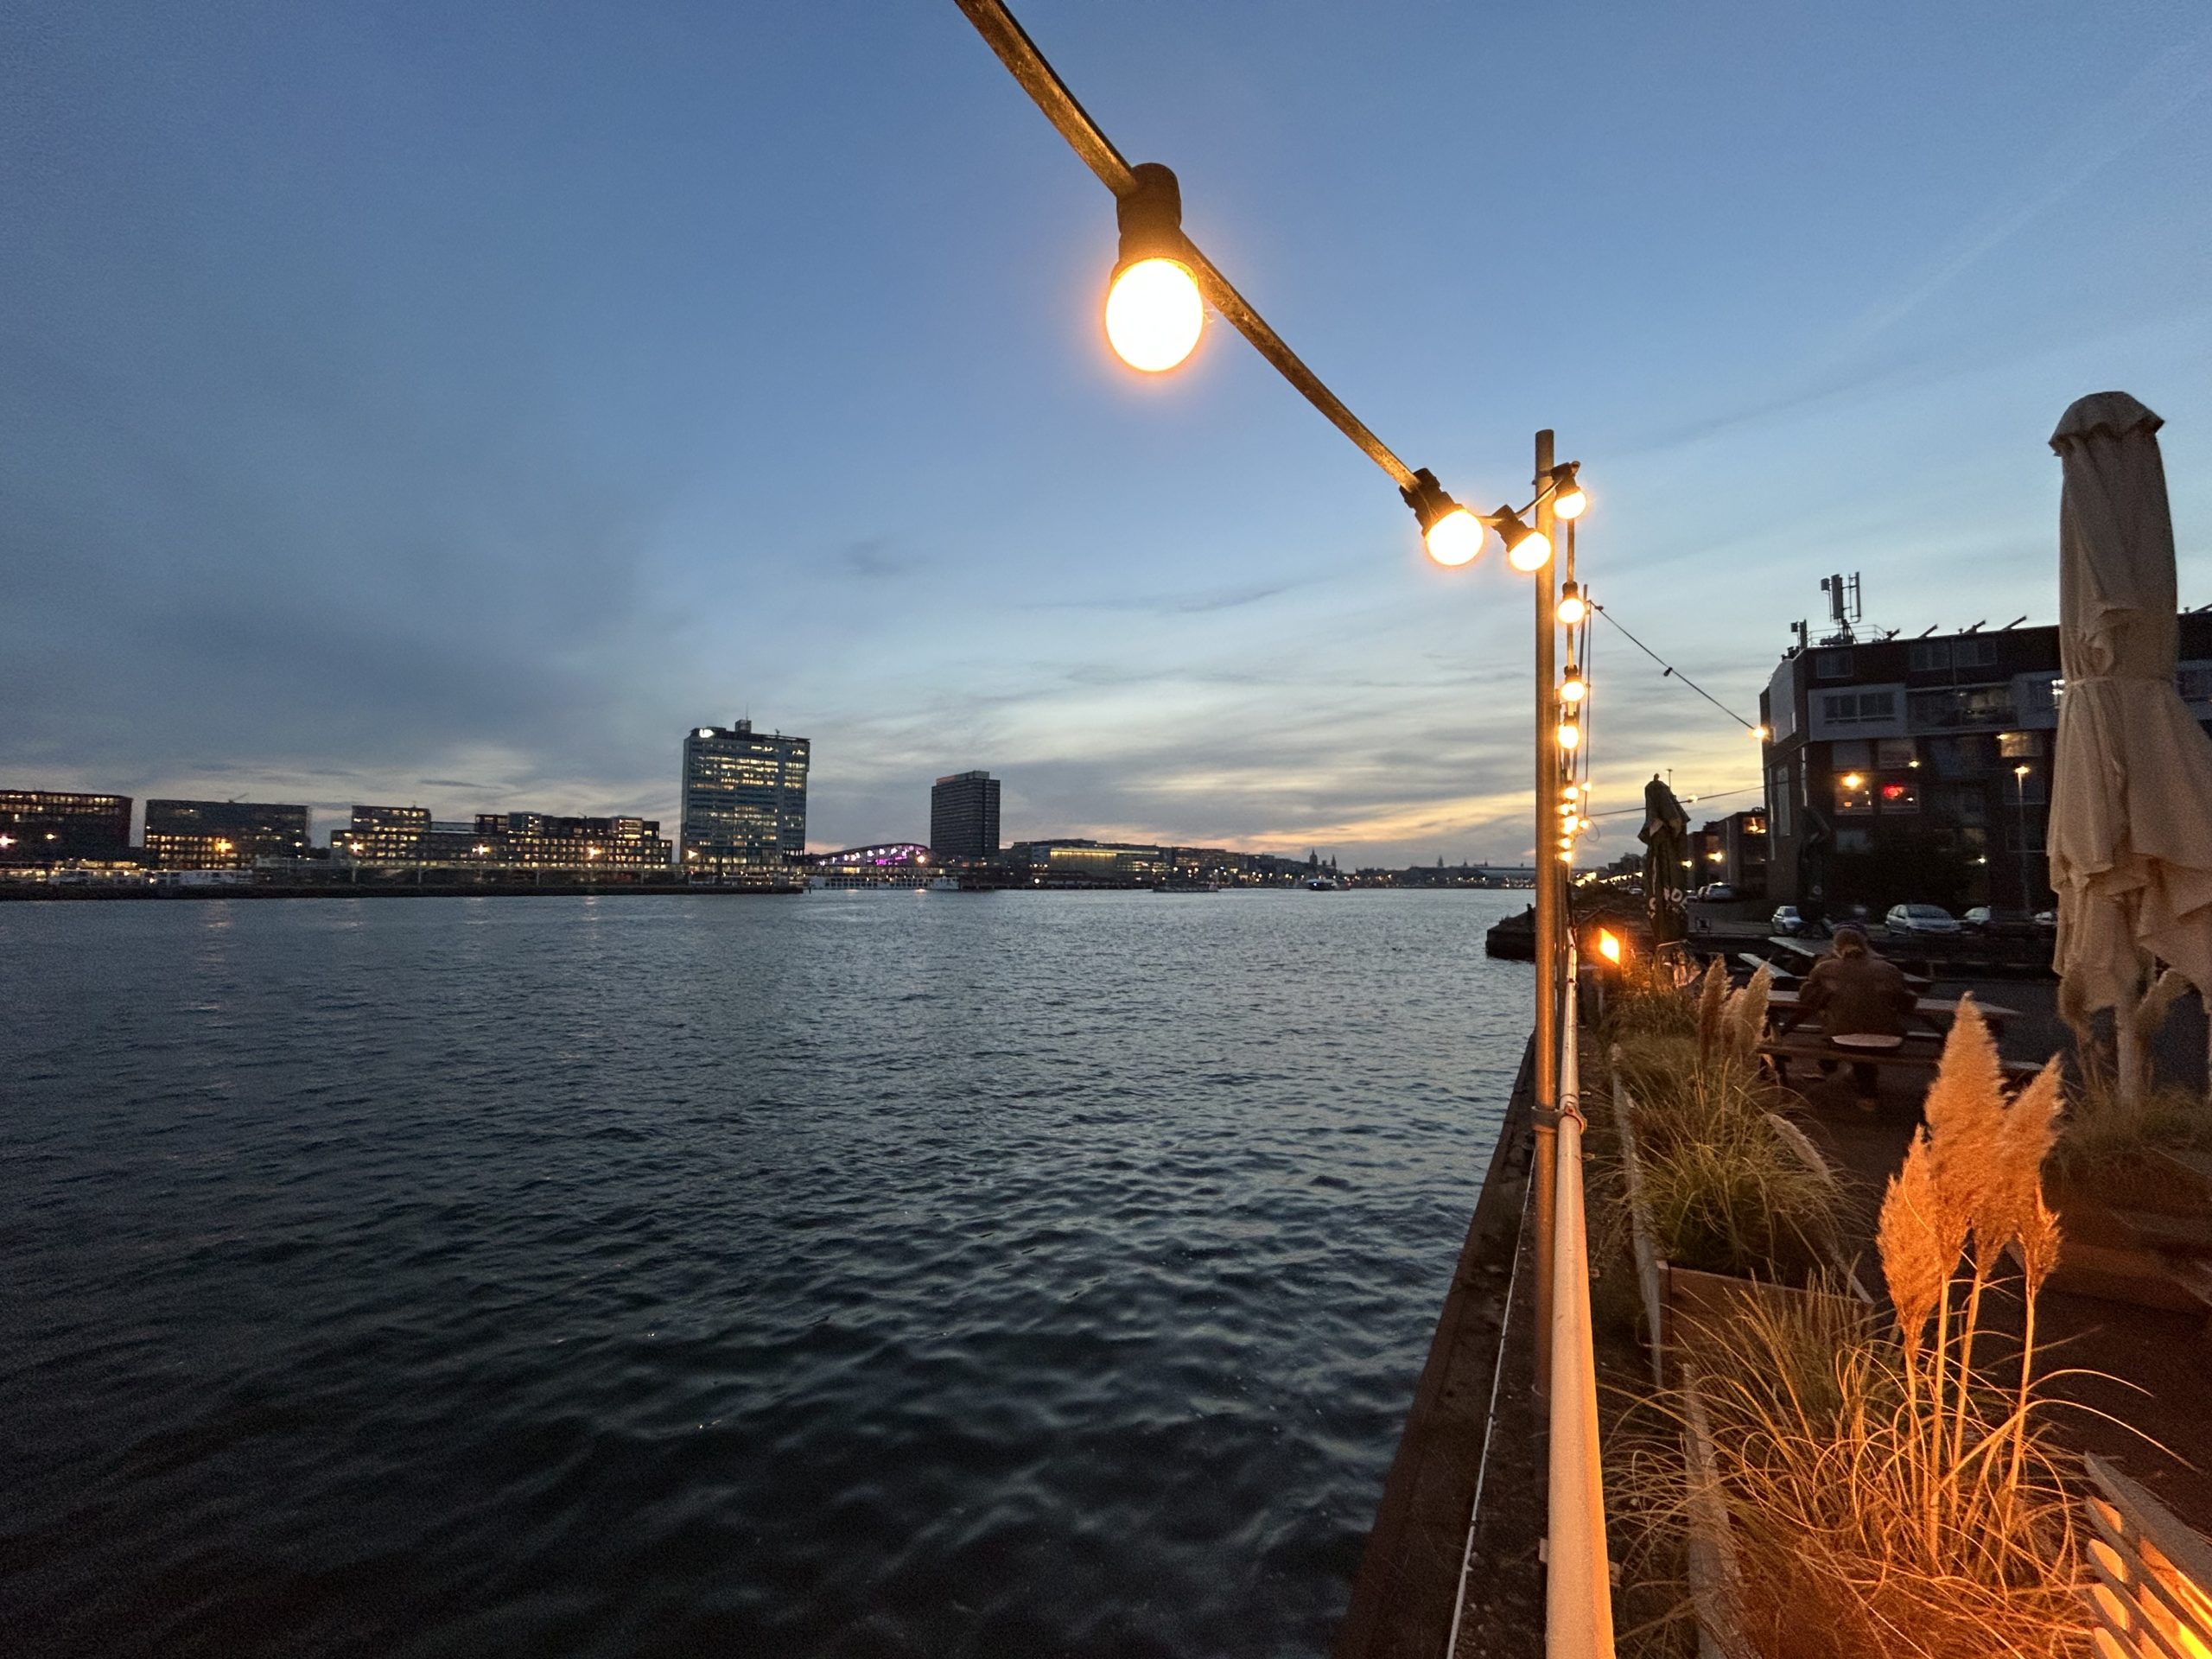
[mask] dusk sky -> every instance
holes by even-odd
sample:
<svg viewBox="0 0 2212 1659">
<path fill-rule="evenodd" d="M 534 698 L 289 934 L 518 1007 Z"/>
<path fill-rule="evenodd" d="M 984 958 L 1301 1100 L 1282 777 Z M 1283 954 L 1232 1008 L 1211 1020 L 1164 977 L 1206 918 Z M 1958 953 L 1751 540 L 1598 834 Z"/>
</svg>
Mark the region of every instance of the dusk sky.
<svg viewBox="0 0 2212 1659">
<path fill-rule="evenodd" d="M 741 716 L 814 740 L 810 845 L 926 835 L 929 780 L 975 766 L 1003 778 L 1006 837 L 1072 834 L 1337 854 L 1346 864 L 1522 856 L 1528 849 L 1529 590 L 1492 548 L 1469 569 L 1434 569 L 1392 485 L 1217 321 L 1183 371 L 1141 378 L 1109 357 L 1098 313 L 1116 247 L 1113 205 L 948 0 L 804 5 L 145 5 L 15 0 L 0 38 L 0 785 L 312 801 L 323 830 L 354 801 L 658 816 L 671 831 L 683 731 Z M 1593 6 L 1016 0 L 1016 15 L 1126 155 L 1177 168 L 1189 232 L 1381 437 L 1472 506 L 1525 499 L 1534 428 L 1586 464 L 1585 574 L 1624 623 L 1745 716 L 1827 571 L 1863 571 L 1869 626 L 2055 620 L 2058 466 L 2044 440 L 2073 397 L 2124 388 L 2163 415 L 2185 607 L 2212 600 L 2212 21 L 2201 3 Z M 1686 793 L 1755 785 L 1756 746 L 1601 625 L 1592 727 L 1600 810 L 1662 767 Z M 1634 817 L 1608 821 L 1597 858 L 1632 848 Z"/>
</svg>

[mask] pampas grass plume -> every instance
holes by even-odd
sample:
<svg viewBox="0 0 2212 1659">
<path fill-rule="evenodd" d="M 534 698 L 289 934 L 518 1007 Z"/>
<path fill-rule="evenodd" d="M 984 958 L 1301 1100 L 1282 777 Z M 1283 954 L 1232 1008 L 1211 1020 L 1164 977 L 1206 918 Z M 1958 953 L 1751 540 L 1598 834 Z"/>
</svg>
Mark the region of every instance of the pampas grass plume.
<svg viewBox="0 0 2212 1659">
<path fill-rule="evenodd" d="M 1924 1129 L 1918 1134 L 1898 1173 L 1891 1178 L 1879 1213 L 1877 1243 L 1885 1276 L 1897 1317 L 1900 1336 L 1909 1356 L 1919 1349 L 1925 1324 L 1957 1258 L 1955 1247 L 1946 1254 L 1939 1221 L 1942 1207 L 1934 1180 L 1929 1138 Z"/>
<path fill-rule="evenodd" d="M 1710 965 L 1700 988 L 1698 1019 L 1699 1061 L 1701 1068 L 1710 1064 L 1719 1037 L 1724 1002 L 1728 990 L 1728 977 L 1723 959 L 1715 956 Z"/>
</svg>

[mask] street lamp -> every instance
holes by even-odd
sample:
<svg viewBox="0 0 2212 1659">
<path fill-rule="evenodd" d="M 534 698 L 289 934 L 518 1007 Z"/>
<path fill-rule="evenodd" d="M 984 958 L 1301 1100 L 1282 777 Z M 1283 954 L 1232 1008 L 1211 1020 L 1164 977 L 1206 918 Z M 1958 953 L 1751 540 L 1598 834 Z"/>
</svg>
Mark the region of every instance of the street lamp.
<svg viewBox="0 0 2212 1659">
<path fill-rule="evenodd" d="M 2032 768 L 2024 762 L 2012 769 L 2016 782 L 2016 809 L 2018 838 L 2018 863 L 2021 904 L 2023 912 L 2033 912 L 2028 871 L 2028 838 L 2024 798 L 2024 783 Z"/>
</svg>

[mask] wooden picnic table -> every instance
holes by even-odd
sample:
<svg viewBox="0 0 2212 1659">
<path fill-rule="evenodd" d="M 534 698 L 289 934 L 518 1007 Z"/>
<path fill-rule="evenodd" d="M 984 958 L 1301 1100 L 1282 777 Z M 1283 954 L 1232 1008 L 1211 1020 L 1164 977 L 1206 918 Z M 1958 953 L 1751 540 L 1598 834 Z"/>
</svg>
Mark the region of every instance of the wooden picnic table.
<svg viewBox="0 0 2212 1659">
<path fill-rule="evenodd" d="M 1912 1017 L 1939 1033 L 1946 1031 L 1956 1011 L 1957 1000 L 1923 996 L 1916 998 Z M 1768 1006 L 1770 1020 L 1781 1014 L 1797 1014 L 1802 1007 L 1802 993 L 1796 989 L 1775 989 L 1769 993 Z M 1976 1006 L 1993 1029 L 1999 1033 L 2009 1021 L 2018 1016 L 2018 1011 L 2003 1006 L 1978 1002 Z"/>
<path fill-rule="evenodd" d="M 1761 1043 L 1757 1051 L 1781 1084 L 1789 1085 L 1790 1064 L 1795 1061 L 1831 1065 L 1865 1064 L 1882 1067 L 1933 1071 L 1941 1061 L 1938 1048 L 1924 1040 L 1893 1039 L 1895 1046 L 1876 1048 L 1823 1038 L 1818 1032 L 1796 1032 Z M 1999 1065 L 2008 1084 L 2017 1087 L 2024 1084 L 2041 1069 L 2033 1062 L 2000 1061 Z"/>
</svg>

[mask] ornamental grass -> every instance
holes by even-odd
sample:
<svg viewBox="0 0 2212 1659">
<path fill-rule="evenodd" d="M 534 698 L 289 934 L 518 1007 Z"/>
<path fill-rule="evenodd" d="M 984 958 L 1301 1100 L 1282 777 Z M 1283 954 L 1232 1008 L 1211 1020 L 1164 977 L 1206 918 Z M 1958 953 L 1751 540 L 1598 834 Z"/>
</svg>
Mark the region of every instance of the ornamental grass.
<svg viewBox="0 0 2212 1659">
<path fill-rule="evenodd" d="M 1736 1567 L 1733 1594 L 1745 1633 L 1767 1659 L 1950 1659 L 2001 1654 L 2057 1656 L 2089 1651 L 2080 1552 L 2069 1503 L 2045 1439 L 2036 1372 L 2036 1301 L 2057 1259 L 2060 1230 L 2041 1189 L 2061 1100 L 2055 1062 L 2008 1108 L 1986 1027 L 1969 999 L 1962 1001 L 1928 1101 L 1927 1122 L 1886 1190 L 1877 1240 L 1895 1314 L 1893 1329 L 1840 1297 L 1745 1304 L 1738 1316 L 1694 1338 L 1697 1395 L 1671 1395 L 1662 1408 L 1684 1426 L 1703 1414 Z M 1635 1490 L 1679 1515 L 1688 1508 L 1687 1465 L 1664 1458 L 1636 1471 Z M 2017 1351 L 1985 1325 L 1999 1281 L 2017 1285 L 2024 1323 Z"/>
<path fill-rule="evenodd" d="M 1642 1190 L 1658 1249 L 1675 1266 L 1798 1283 L 1838 1260 L 1844 1195 L 1834 1178 L 1780 1117 L 1789 1097 L 1764 1075 L 1757 1062 L 1772 977 L 1762 968 L 1743 988 L 1731 991 L 1725 966 L 1716 960 L 1694 999 L 1669 989 L 1673 1017 L 1639 1017 L 1636 1031 L 1618 1036 L 1618 1068 L 1633 1103 Z"/>
</svg>

